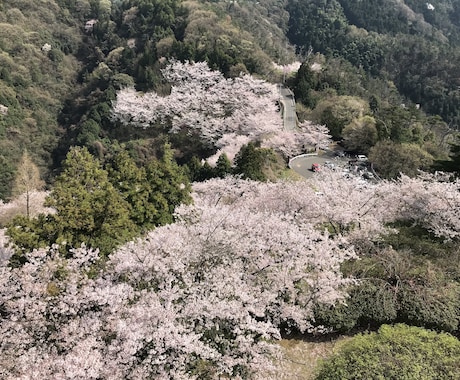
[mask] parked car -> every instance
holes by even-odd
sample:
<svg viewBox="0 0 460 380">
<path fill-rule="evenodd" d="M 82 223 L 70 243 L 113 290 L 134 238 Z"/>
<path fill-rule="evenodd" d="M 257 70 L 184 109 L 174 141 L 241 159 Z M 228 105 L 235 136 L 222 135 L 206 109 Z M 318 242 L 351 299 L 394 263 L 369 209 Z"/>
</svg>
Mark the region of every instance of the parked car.
<svg viewBox="0 0 460 380">
<path fill-rule="evenodd" d="M 357 160 L 360 161 L 367 161 L 367 156 L 363 155 L 357 155 Z"/>
<path fill-rule="evenodd" d="M 320 165 L 317 163 L 313 163 L 311 169 L 314 172 L 316 172 L 320 171 Z"/>
</svg>

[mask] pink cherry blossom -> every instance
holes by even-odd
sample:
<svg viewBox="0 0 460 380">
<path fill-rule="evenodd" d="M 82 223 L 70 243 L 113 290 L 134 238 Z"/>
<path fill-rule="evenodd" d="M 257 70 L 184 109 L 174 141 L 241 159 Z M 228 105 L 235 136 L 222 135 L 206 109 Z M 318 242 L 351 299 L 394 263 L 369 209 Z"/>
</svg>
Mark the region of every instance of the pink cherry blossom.
<svg viewBox="0 0 460 380">
<path fill-rule="evenodd" d="M 315 303 L 333 304 L 346 299 L 347 286 L 355 281 L 342 275 L 339 265 L 390 230 L 388 224 L 400 220 L 409 220 L 446 239 L 458 239 L 460 231 L 459 181 L 443 181 L 435 176 L 426 174 L 417 178 L 402 177 L 397 180 L 363 185 L 355 178 L 348 179 L 336 172 L 324 170 L 309 181 L 262 183 L 230 177 L 193 184 L 194 204 L 177 207 L 175 223 L 158 228 L 113 252 L 104 265 L 98 264 L 99 252 L 83 247 L 73 251 L 69 257 L 62 257 L 55 246 L 26 254 L 29 261 L 17 269 L 0 264 L 0 378 L 8 380 L 37 378 L 88 379 L 200 379 L 200 368 L 215 377 L 279 379 L 273 359 L 280 357 L 279 347 L 274 342 L 280 338 L 281 328 L 311 331 L 314 325 L 313 308 Z"/>
<path fill-rule="evenodd" d="M 171 85 L 170 94 L 163 97 L 154 92 L 142 94 L 130 88 L 119 91 L 113 106 L 113 118 L 123 124 L 128 124 L 146 128 L 157 123 L 167 124 L 172 134 L 184 130 L 197 132 L 203 140 L 219 149 L 218 155 L 225 152 L 230 159 L 235 156 L 235 150 L 249 141 L 262 141 L 264 146 L 272 148 L 289 158 L 311 146 L 322 150 L 330 144 L 330 135 L 326 127 L 316 125 L 310 122 L 303 122 L 296 131 L 289 132 L 283 131 L 282 118 L 275 105 L 280 97 L 276 86 L 262 80 L 256 79 L 249 75 L 228 79 L 219 72 L 210 70 L 206 63 L 201 62 L 195 63 L 173 61 L 162 70 L 163 76 Z M 238 140 L 229 140 L 227 136 L 239 136 Z M 216 161 L 216 157 L 211 157 L 208 162 L 212 163 Z"/>
</svg>

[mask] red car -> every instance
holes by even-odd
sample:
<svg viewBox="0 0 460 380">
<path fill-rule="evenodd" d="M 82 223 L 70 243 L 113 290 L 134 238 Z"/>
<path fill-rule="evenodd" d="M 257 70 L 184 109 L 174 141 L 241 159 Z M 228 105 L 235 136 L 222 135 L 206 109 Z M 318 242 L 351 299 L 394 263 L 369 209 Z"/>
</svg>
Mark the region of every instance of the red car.
<svg viewBox="0 0 460 380">
<path fill-rule="evenodd" d="M 313 163 L 311 169 L 314 172 L 316 172 L 320 171 L 320 165 L 317 163 Z"/>
</svg>

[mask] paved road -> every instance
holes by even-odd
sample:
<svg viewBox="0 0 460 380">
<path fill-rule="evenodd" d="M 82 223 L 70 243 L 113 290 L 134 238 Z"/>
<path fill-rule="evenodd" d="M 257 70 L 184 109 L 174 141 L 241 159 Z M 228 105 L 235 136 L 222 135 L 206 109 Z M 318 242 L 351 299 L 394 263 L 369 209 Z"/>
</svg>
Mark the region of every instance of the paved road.
<svg viewBox="0 0 460 380">
<path fill-rule="evenodd" d="M 283 116 L 284 130 L 295 130 L 297 126 L 297 120 L 295 100 L 294 95 L 291 90 L 287 88 L 281 84 L 279 85 L 280 99 L 280 103 L 282 104 Z"/>
<path fill-rule="evenodd" d="M 284 129 L 290 131 L 297 129 L 297 118 L 294 94 L 290 89 L 279 83 L 280 104 L 282 105 Z M 322 165 L 327 161 L 331 161 L 331 157 L 314 155 L 316 156 L 300 156 L 291 160 L 290 165 L 291 169 L 307 179 L 315 174 L 311 169 L 313 162 Z"/>
<path fill-rule="evenodd" d="M 293 158 L 290 162 L 290 168 L 300 175 L 306 178 L 311 178 L 315 173 L 311 169 L 313 163 L 317 163 L 323 165 L 327 161 L 332 161 L 332 158 L 327 156 L 300 156 Z"/>
<path fill-rule="evenodd" d="M 280 102 L 282 106 L 284 129 L 290 131 L 297 129 L 297 119 L 295 101 L 293 92 L 282 84 L 279 84 L 279 88 Z M 303 155 L 293 158 L 290 162 L 290 168 L 305 178 L 310 178 L 315 174 L 311 169 L 313 163 L 317 163 L 321 166 L 328 161 L 335 162 L 334 155 L 330 154 L 324 154 L 320 155 L 309 155 L 305 156 Z"/>
</svg>

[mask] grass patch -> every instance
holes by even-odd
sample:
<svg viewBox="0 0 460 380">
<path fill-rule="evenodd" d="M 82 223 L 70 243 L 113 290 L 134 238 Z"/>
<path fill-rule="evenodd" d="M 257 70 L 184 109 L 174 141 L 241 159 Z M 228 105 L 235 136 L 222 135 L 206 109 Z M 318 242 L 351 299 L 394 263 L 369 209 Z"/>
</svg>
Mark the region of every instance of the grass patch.
<svg viewBox="0 0 460 380">
<path fill-rule="evenodd" d="M 308 341 L 296 339 L 282 339 L 279 343 L 285 355 L 282 363 L 279 365 L 283 367 L 283 376 L 278 380 L 310 380 L 314 379 L 316 367 L 320 359 L 326 358 L 335 352 L 335 348 L 338 343 L 351 338 L 349 337 L 340 337 L 338 338 L 332 338 L 329 340 Z"/>
</svg>

